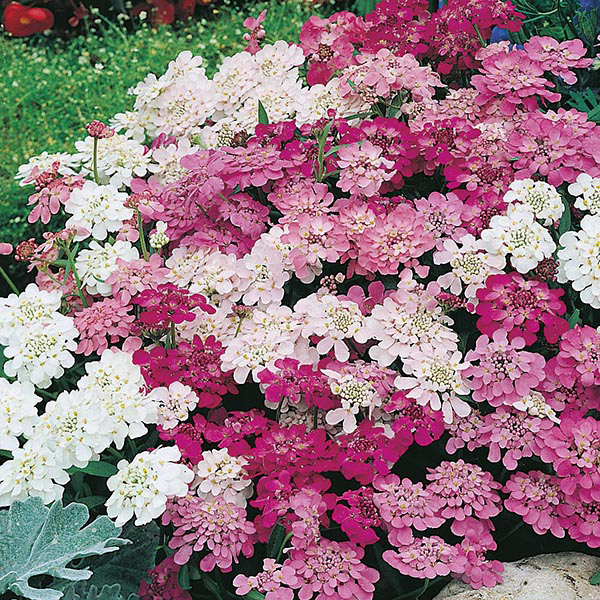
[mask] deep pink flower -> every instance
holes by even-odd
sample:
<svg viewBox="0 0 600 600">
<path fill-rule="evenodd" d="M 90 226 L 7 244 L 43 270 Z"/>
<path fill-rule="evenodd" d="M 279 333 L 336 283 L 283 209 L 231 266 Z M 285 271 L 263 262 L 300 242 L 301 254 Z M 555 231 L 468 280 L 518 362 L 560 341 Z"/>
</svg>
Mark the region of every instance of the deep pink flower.
<svg viewBox="0 0 600 600">
<path fill-rule="evenodd" d="M 317 407 L 323 410 L 328 410 L 334 407 L 335 401 L 332 395 L 327 377 L 323 375 L 319 369 L 314 369 L 309 365 L 301 365 L 296 359 L 286 358 L 275 361 L 276 372 L 271 372 L 268 368 L 257 374 L 264 390 L 266 400 L 270 403 L 284 408 L 288 404 L 298 404 L 301 400 L 311 407 Z"/>
<path fill-rule="evenodd" d="M 203 442 L 202 429 L 197 426 L 198 419 L 203 419 L 197 415 L 194 418 L 194 424 L 188 423 L 178 423 L 175 428 L 168 430 L 158 428 L 160 440 L 173 440 L 179 449 L 184 460 L 189 461 L 193 464 L 197 464 L 202 458 L 202 448 Z"/>
<path fill-rule="evenodd" d="M 394 393 L 385 410 L 395 415 L 392 427 L 397 435 L 404 436 L 407 449 L 414 442 L 420 446 L 427 446 L 442 436 L 444 432 L 443 412 L 432 410 L 429 405 L 421 406 L 414 398 L 410 398 L 402 391 Z"/>
<path fill-rule="evenodd" d="M 296 425 L 289 427 L 274 426 L 257 438 L 255 448 L 251 456 L 247 457 L 249 464 L 247 468 L 252 474 L 264 474 L 285 469 L 294 474 L 302 474 L 323 472 L 339 468 L 340 457 L 337 445 L 329 440 L 324 429 L 317 429 L 308 433 L 304 425 Z"/>
<path fill-rule="evenodd" d="M 341 471 L 346 479 L 354 479 L 362 484 L 370 484 L 375 475 L 387 474 L 390 470 L 389 463 L 394 463 L 406 451 L 410 444 L 406 444 L 405 437 L 400 434 L 390 439 L 381 427 L 376 427 L 370 420 L 363 420 L 352 433 L 340 435 L 335 439 L 342 453 Z"/>
<path fill-rule="evenodd" d="M 333 520 L 340 524 L 342 530 L 348 537 L 350 541 L 361 546 L 373 544 L 380 539 L 373 527 L 380 527 L 382 523 L 378 510 L 374 502 L 373 489 L 369 487 L 361 487 L 357 490 L 349 490 L 343 493 L 339 498 L 332 515 Z"/>
<path fill-rule="evenodd" d="M 206 422 L 204 433 L 205 438 L 209 441 L 217 444 L 221 447 L 226 447 L 230 448 L 234 445 L 248 437 L 261 434 L 272 425 L 276 422 L 268 419 L 267 419 L 262 411 L 255 409 L 226 412 L 222 407 L 218 410 L 210 413 L 211 420 Z M 220 414 L 217 423 L 213 419 L 217 418 L 218 411 L 225 411 L 225 416 L 221 421 Z"/>
<path fill-rule="evenodd" d="M 512 272 L 508 274 L 490 275 L 485 282 L 485 287 L 477 290 L 478 305 L 475 310 L 480 317 L 477 322 L 477 329 L 490 337 L 498 328 L 506 331 L 510 340 L 518 336 L 523 338 L 528 346 L 537 341 L 537 335 L 542 323 L 544 326 L 544 335 L 548 342 L 554 344 L 565 331 L 557 322 L 563 323 L 568 329 L 568 323 L 560 318 L 566 311 L 566 306 L 560 299 L 564 293 L 563 289 L 549 289 L 547 284 L 533 280 L 526 281 L 520 274 Z"/>
<path fill-rule="evenodd" d="M 342 69 L 351 64 L 355 64 L 356 60 L 354 56 L 354 44 L 359 44 L 363 42 L 367 31 L 367 27 L 363 19 L 348 11 L 338 12 L 327 18 L 312 16 L 304 23 L 300 35 L 300 43 L 308 62 L 309 68 L 307 76 L 308 85 L 325 84 L 337 69 Z"/>
<path fill-rule="evenodd" d="M 493 333 L 492 339 L 485 335 L 480 336 L 477 340 L 475 349 L 468 352 L 465 357 L 466 361 L 474 362 L 478 361 L 478 365 L 473 364 L 464 371 L 465 377 L 469 379 L 469 385 L 473 390 L 473 399 L 479 402 L 486 401 L 495 407 L 503 404 L 511 405 L 519 401 L 530 393 L 545 377 L 544 367 L 546 363 L 542 355 L 521 350 L 525 345 L 523 338 L 518 337 L 508 340 L 506 331 L 499 329 Z"/>
<path fill-rule="evenodd" d="M 133 299 L 133 303 L 145 309 L 140 314 L 140 321 L 156 329 L 168 329 L 171 323 L 179 324 L 185 321 L 192 321 L 197 317 L 193 310 L 198 308 L 210 314 L 215 313 L 215 308 L 206 302 L 206 298 L 199 294 L 192 294 L 187 290 L 170 283 L 160 284 L 154 289 L 146 289 Z"/>
<path fill-rule="evenodd" d="M 133 357 L 134 362 L 142 367 L 142 372 L 147 384 L 151 387 L 168 386 L 175 381 L 179 381 L 193 388 L 199 397 L 198 407 L 214 408 L 220 405 L 223 397 L 226 393 L 237 394 L 237 387 L 232 378 L 232 373 L 222 371 L 220 358 L 224 351 L 222 344 L 216 340 L 214 336 L 209 336 L 206 340 L 202 340 L 198 335 L 189 342 L 180 339 L 176 348 L 166 349 L 160 346 L 147 350 L 138 350 Z"/>
<path fill-rule="evenodd" d="M 142 580 L 139 587 L 138 594 L 141 600 L 192 600 L 192 596 L 186 591 L 180 588 L 178 584 L 178 577 L 180 566 L 174 562 L 173 556 L 168 556 L 156 566 L 152 570 L 148 571 L 149 581 Z"/>
<path fill-rule="evenodd" d="M 260 478 L 256 487 L 256 497 L 250 501 L 251 506 L 258 508 L 261 512 L 254 522 L 261 542 L 267 542 L 270 536 L 273 527 L 279 519 L 282 523 L 290 524 L 295 518 L 291 510 L 291 502 L 293 497 L 302 492 L 312 495 L 317 494 L 325 498 L 330 495 L 323 494 L 331 487 L 331 481 L 320 475 L 308 472 L 299 474 L 293 477 L 288 469 L 280 469 Z"/>
</svg>

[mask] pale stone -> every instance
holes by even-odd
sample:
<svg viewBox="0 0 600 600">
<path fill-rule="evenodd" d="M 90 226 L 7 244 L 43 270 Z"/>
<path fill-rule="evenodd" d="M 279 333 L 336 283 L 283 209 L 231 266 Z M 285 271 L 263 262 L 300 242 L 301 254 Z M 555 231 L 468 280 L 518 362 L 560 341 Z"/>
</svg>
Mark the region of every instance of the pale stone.
<svg viewBox="0 0 600 600">
<path fill-rule="evenodd" d="M 592 586 L 589 582 L 590 577 L 600 570 L 600 558 L 578 553 L 557 553 L 540 555 L 509 563 L 504 563 L 505 570 L 503 574 L 504 583 L 491 588 L 484 588 L 474 590 L 464 583 L 455 581 L 446 586 L 433 600 L 596 600 L 600 600 L 600 586 Z"/>
</svg>

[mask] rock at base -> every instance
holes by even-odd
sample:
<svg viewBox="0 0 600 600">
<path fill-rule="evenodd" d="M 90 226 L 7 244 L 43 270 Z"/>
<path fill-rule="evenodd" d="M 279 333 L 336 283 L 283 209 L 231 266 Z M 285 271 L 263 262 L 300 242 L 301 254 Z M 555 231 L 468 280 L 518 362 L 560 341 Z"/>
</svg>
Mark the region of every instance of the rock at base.
<svg viewBox="0 0 600 600">
<path fill-rule="evenodd" d="M 505 570 L 503 574 L 504 583 L 493 588 L 472 589 L 466 584 L 455 581 L 446 586 L 433 600 L 600 600 L 600 586 L 592 586 L 589 582 L 590 577 L 600 570 L 600 558 L 578 553 L 559 553 L 555 554 L 545 554 L 523 559 L 510 563 L 504 563 Z"/>
</svg>

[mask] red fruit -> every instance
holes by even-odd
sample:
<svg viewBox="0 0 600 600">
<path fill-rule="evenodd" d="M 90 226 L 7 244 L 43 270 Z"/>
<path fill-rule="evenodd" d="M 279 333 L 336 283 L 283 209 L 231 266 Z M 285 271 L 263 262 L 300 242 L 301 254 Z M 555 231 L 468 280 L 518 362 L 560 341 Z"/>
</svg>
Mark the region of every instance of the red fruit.
<svg viewBox="0 0 600 600">
<path fill-rule="evenodd" d="M 54 25 L 54 14 L 49 10 L 44 8 L 34 7 L 28 7 L 16 2 L 11 2 L 5 8 L 3 14 L 3 20 L 6 31 L 16 37 L 23 37 L 48 30 Z"/>
</svg>

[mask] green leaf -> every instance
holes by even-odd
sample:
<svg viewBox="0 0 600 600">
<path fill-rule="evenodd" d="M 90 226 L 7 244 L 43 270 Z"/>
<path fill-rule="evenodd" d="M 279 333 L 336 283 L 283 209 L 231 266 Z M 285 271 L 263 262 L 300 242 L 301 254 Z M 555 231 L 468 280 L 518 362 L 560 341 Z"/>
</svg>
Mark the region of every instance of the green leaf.
<svg viewBox="0 0 600 600">
<path fill-rule="evenodd" d="M 223 596 L 220 589 L 219 585 L 213 580 L 209 577 L 203 573 L 202 583 L 208 591 L 212 593 L 214 597 L 218 600 L 223 600 Z"/>
<path fill-rule="evenodd" d="M 247 600 L 264 600 L 265 596 L 261 593 L 255 590 L 251 590 L 248 594 L 244 595 Z"/>
<path fill-rule="evenodd" d="M 376 9 L 377 0 L 356 0 L 352 8 L 352 12 L 360 16 L 364 16 Z"/>
<path fill-rule="evenodd" d="M 558 231 L 560 237 L 562 234 L 571 229 L 571 211 L 569 202 L 563 197 L 564 210 L 560 221 Z"/>
<path fill-rule="evenodd" d="M 82 498 L 78 498 L 77 501 L 86 505 L 90 510 L 105 503 L 107 499 L 103 496 L 97 496 L 91 495 L 93 496 L 87 496 Z"/>
<path fill-rule="evenodd" d="M 597 573 L 590 578 L 590 580 L 589 580 L 591 585 L 600 585 L 600 571 L 597 572 Z"/>
<path fill-rule="evenodd" d="M 118 470 L 116 466 L 110 463 L 99 461 L 91 461 L 86 467 L 72 467 L 66 471 L 70 474 L 79 472 L 101 477 L 108 478 L 117 473 Z"/>
<path fill-rule="evenodd" d="M 572 330 L 579 321 L 580 314 L 580 310 L 579 309 L 575 309 L 573 313 L 569 317 L 567 321 Z"/>
<path fill-rule="evenodd" d="M 188 590 L 192 588 L 191 587 L 189 572 L 189 566 L 186 562 L 186 564 L 182 565 L 179 571 L 178 576 L 178 586 L 184 590 Z"/>
<path fill-rule="evenodd" d="M 280 524 L 276 524 L 273 528 L 269 539 L 267 545 L 267 557 L 272 558 L 276 558 L 279 553 L 282 544 L 285 538 L 286 532 L 285 527 Z"/>
<path fill-rule="evenodd" d="M 600 122 L 600 97 L 591 88 L 587 88 L 583 91 L 570 91 L 570 95 L 569 104 L 581 112 L 587 112 L 589 120 L 598 123 Z"/>
<path fill-rule="evenodd" d="M 32 600 L 57 600 L 63 596 L 62 591 L 29 587 L 29 579 L 38 575 L 50 575 L 57 578 L 73 581 L 88 579 L 92 574 L 89 570 L 67 568 L 67 564 L 76 559 L 115 551 L 129 541 L 118 538 L 121 531 L 108 517 L 102 515 L 84 527 L 89 518 L 88 508 L 82 504 L 73 504 L 63 507 L 59 500 L 47 508 L 39 497 L 31 497 L 23 502 L 15 502 L 9 509 L 0 511 L 0 594 L 10 590 Z"/>
<path fill-rule="evenodd" d="M 258 118 L 259 124 L 268 125 L 269 123 L 269 119 L 266 111 L 264 107 L 264 106 L 260 100 L 258 100 Z"/>
</svg>

